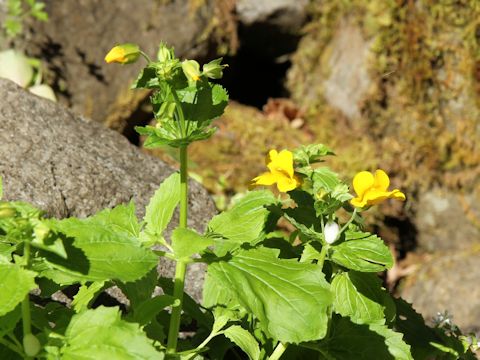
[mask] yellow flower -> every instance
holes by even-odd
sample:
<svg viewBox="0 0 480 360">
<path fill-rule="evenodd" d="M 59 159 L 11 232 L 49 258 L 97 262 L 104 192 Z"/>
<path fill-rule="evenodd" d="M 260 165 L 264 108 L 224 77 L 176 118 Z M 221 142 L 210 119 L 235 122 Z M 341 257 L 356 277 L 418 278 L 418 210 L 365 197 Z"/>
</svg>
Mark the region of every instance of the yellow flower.
<svg viewBox="0 0 480 360">
<path fill-rule="evenodd" d="M 276 183 L 277 187 L 280 192 L 287 192 L 294 189 L 300 185 L 300 181 L 296 175 L 294 175 L 293 162 L 293 154 L 287 150 L 283 150 L 279 153 L 275 150 L 270 150 L 267 159 L 267 166 L 270 171 L 263 174 L 253 179 L 254 185 L 272 185 Z"/>
<path fill-rule="evenodd" d="M 388 175 L 381 169 L 375 171 L 375 175 L 367 171 L 362 171 L 356 174 L 353 180 L 353 187 L 357 195 L 358 196 L 350 201 L 353 206 L 361 208 L 368 206 L 377 204 L 389 198 L 405 201 L 405 197 L 404 193 L 397 189 L 390 191 L 388 189 L 390 182 Z"/>
<path fill-rule="evenodd" d="M 127 64 L 135 62 L 139 57 L 141 53 L 138 45 L 134 44 L 127 43 L 113 47 L 105 57 L 105 61 L 108 63 L 112 63 L 114 62 L 123 64 Z"/>
</svg>

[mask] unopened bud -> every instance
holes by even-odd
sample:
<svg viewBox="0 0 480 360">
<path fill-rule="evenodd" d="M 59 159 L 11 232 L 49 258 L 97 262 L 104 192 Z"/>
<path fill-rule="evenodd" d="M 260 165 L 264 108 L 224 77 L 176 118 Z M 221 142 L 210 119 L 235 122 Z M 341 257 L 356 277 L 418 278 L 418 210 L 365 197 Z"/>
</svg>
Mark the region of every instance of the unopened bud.
<svg viewBox="0 0 480 360">
<path fill-rule="evenodd" d="M 23 341 L 23 345 L 25 353 L 28 357 L 32 357 L 36 355 L 37 355 L 41 348 L 41 345 L 38 339 L 33 334 L 29 333 L 24 336 Z"/>
<path fill-rule="evenodd" d="M 339 232 L 339 225 L 335 222 L 327 222 L 327 223 L 324 228 L 324 238 L 327 243 L 330 244 L 334 243 L 337 239 Z"/>
<path fill-rule="evenodd" d="M 141 53 L 139 46 L 135 44 L 129 43 L 118 45 L 111 49 L 105 57 L 105 61 L 108 63 L 114 63 L 129 64 L 135 62 L 140 57 Z"/>
<path fill-rule="evenodd" d="M 218 58 L 208 63 L 203 66 L 203 71 L 204 75 L 210 78 L 214 79 L 218 79 L 222 78 L 223 74 L 223 69 L 229 65 L 223 65 L 221 64 L 222 58 Z"/>
<path fill-rule="evenodd" d="M 173 48 L 168 48 L 165 43 L 161 43 L 159 47 L 159 49 L 157 53 L 157 59 L 161 62 L 166 62 L 171 60 L 174 59 L 174 55 Z"/>
</svg>

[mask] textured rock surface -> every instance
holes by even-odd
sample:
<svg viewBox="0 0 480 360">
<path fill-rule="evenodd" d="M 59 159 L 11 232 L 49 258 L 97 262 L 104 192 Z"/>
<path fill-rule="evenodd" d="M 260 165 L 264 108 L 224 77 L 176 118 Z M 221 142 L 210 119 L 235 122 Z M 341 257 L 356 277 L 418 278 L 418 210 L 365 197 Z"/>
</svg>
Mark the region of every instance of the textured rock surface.
<svg viewBox="0 0 480 360">
<path fill-rule="evenodd" d="M 237 0 L 236 6 L 236 10 L 239 20 L 246 25 L 251 25 L 255 23 L 267 23 L 274 25 L 283 30 L 291 31 L 292 30 L 299 30 L 306 18 L 307 12 L 308 0 Z"/>
<path fill-rule="evenodd" d="M 417 214 L 415 220 L 415 225 L 417 229 L 417 242 L 419 249 L 429 252 L 453 250 L 461 250 L 476 244 L 480 246 L 480 208 L 478 204 L 479 195 L 474 192 L 466 194 L 457 193 L 438 188 L 435 188 L 427 192 L 420 194 L 417 203 Z"/>
<path fill-rule="evenodd" d="M 15 47 L 25 48 L 28 54 L 44 60 L 48 67 L 47 80 L 53 84 L 61 102 L 70 106 L 77 112 L 100 122 L 105 122 L 111 127 L 120 128 L 124 125 L 121 120 L 128 119 L 141 100 L 145 97 L 145 93 L 133 92 L 128 91 L 130 83 L 137 75 L 144 62 L 124 67 L 104 64 L 104 56 L 116 43 L 131 42 L 139 44 L 144 51 L 151 56 L 155 56 L 159 42 L 164 41 L 173 46 L 179 56 L 197 57 L 206 56 L 209 37 L 205 35 L 213 14 L 212 0 L 199 7 L 194 6 L 192 1 L 119 0 L 115 1 L 85 0 L 45 0 L 45 4 L 50 20 L 45 23 L 32 21 L 30 31 L 26 32 L 24 39 L 16 41 Z"/>
<path fill-rule="evenodd" d="M 480 246 L 476 245 L 461 252 L 449 253 L 435 256 L 425 263 L 421 267 L 416 273 L 408 278 L 403 285 L 402 297 L 413 303 L 416 310 L 422 313 L 426 320 L 430 320 L 439 312 L 443 313 L 446 309 L 453 317 L 453 322 L 465 332 L 473 331 L 480 335 L 480 288 L 477 283 L 480 276 Z"/>
<path fill-rule="evenodd" d="M 104 208 L 133 200 L 137 206 L 138 215 L 142 216 L 145 205 L 159 185 L 173 170 L 159 160 L 142 153 L 119 134 L 81 116 L 77 116 L 62 106 L 27 93 L 12 82 L 0 78 L 0 173 L 4 180 L 4 192 L 6 200 L 20 200 L 30 202 L 43 209 L 50 215 L 58 217 L 76 216 L 83 217 L 90 215 Z M 191 182 L 190 190 L 190 211 L 189 226 L 202 231 L 205 223 L 215 212 L 215 207 L 207 193 L 198 183 Z M 199 293 L 199 282 L 203 276 L 203 271 L 199 268 L 193 268 L 189 275 L 189 287 Z M 164 265 L 159 272 L 171 276 L 172 270 L 170 265 Z"/>
</svg>

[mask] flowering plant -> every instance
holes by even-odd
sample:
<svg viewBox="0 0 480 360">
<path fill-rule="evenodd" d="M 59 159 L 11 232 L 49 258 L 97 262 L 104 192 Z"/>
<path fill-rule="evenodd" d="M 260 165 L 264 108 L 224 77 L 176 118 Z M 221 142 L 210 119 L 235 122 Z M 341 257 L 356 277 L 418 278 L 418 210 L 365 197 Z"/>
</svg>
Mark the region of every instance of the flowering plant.
<svg viewBox="0 0 480 360">
<path fill-rule="evenodd" d="M 153 89 L 152 100 L 156 124 L 137 128 L 147 139 L 144 146 L 170 145 L 180 152 L 180 170 L 167 178 L 151 198 L 142 221 L 137 220 L 133 203 L 105 210 L 85 219 L 46 219 L 39 210 L 21 202 L 0 202 L 0 358 L 88 359 L 218 359 L 245 356 L 252 360 L 285 358 L 350 360 L 355 359 L 471 359 L 474 340 L 457 332 L 447 332 L 441 327 L 429 328 L 407 302 L 389 295 L 376 273 L 392 268 L 394 261 L 389 249 L 379 237 L 363 230 L 361 212 L 388 198 L 406 199 L 399 190 L 388 191 L 388 176 L 380 169 L 373 175 L 362 171 L 354 179 L 355 199 L 341 177 L 326 166 L 318 166 L 332 151 L 324 145 L 306 145 L 294 150 L 270 151 L 267 160 L 268 171 L 252 180 L 255 185 L 276 186 L 280 196 L 267 189 L 250 191 L 230 208 L 210 219 L 203 234 L 187 227 L 188 203 L 187 160 L 189 144 L 213 135 L 212 121 L 222 114 L 228 99 L 227 91 L 209 80 L 221 78 L 224 67 L 219 58 L 201 67 L 196 61 L 176 59 L 173 50 L 162 44 L 154 62 L 133 44 L 118 45 L 107 57 L 109 62 L 130 63 L 143 56 L 148 62 L 133 87 Z M 194 261 L 207 264 L 202 303 L 198 303 L 184 293 L 185 270 Z M 117 285 L 128 300 L 127 308 L 94 306 L 102 290 Z M 73 284 L 79 288 L 69 307 L 50 300 L 50 295 Z M 158 276 L 156 268 L 160 256 L 176 262 L 174 281 Z M 178 205 L 180 210 L 180 223 L 168 237 L 165 232 Z M 275 226 L 281 218 L 290 223 L 295 230 L 288 235 Z M 29 292 L 37 288 L 34 303 Z M 163 290 L 163 295 L 154 295 L 158 286 Z"/>
</svg>

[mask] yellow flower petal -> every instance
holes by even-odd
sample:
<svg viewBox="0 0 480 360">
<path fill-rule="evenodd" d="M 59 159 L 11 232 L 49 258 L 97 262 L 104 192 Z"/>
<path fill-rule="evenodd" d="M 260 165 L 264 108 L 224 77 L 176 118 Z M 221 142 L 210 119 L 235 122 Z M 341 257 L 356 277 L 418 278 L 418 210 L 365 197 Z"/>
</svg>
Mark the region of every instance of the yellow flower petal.
<svg viewBox="0 0 480 360">
<path fill-rule="evenodd" d="M 288 177 L 293 178 L 294 171 L 293 166 L 293 154 L 287 150 L 283 150 L 275 156 L 270 156 L 272 160 L 267 166 L 271 172 L 281 172 L 285 173 Z"/>
<path fill-rule="evenodd" d="M 278 156 L 278 152 L 276 150 L 272 149 L 273 150 L 270 150 L 265 160 L 265 163 L 268 167 L 268 164 L 272 162 Z"/>
<path fill-rule="evenodd" d="M 404 193 L 397 189 L 394 189 L 391 193 L 390 198 L 396 199 L 398 200 L 405 201 L 406 199 L 406 197 Z"/>
<path fill-rule="evenodd" d="M 374 177 L 370 172 L 366 171 L 362 171 L 358 173 L 354 176 L 353 183 L 353 187 L 358 197 L 358 198 L 362 199 L 365 195 L 366 191 L 373 187 L 375 182 Z"/>
<path fill-rule="evenodd" d="M 390 184 L 390 181 L 388 176 L 383 170 L 379 169 L 375 171 L 374 182 L 374 187 L 378 190 L 387 191 L 388 188 Z"/>
<path fill-rule="evenodd" d="M 287 192 L 293 190 L 299 185 L 296 179 L 294 178 L 290 178 L 285 176 L 277 179 L 277 187 L 280 192 Z"/>
<path fill-rule="evenodd" d="M 254 178 L 252 181 L 253 181 L 255 185 L 272 185 L 277 181 L 277 177 L 273 174 L 269 172 L 265 173 L 264 173 L 259 176 Z"/>
<path fill-rule="evenodd" d="M 350 203 L 354 206 L 360 208 L 362 208 L 366 206 L 366 201 L 362 199 L 357 197 L 350 200 Z"/>
<path fill-rule="evenodd" d="M 126 61 L 125 54 L 125 49 L 119 46 L 114 46 L 105 57 L 105 62 L 110 63 L 115 62 L 122 63 Z"/>
</svg>

